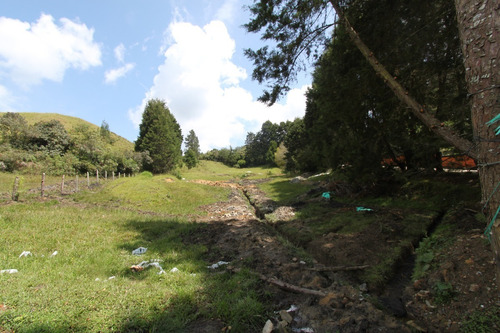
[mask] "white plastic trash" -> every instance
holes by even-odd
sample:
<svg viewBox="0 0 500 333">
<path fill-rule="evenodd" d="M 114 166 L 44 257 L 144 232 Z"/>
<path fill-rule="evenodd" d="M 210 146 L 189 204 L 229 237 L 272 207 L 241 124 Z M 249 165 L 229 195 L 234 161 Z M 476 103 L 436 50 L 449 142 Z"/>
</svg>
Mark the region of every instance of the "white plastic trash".
<svg viewBox="0 0 500 333">
<path fill-rule="evenodd" d="M 147 248 L 141 247 L 138 248 L 132 251 L 132 254 L 135 255 L 140 255 L 144 254 L 147 250 Z"/>
<path fill-rule="evenodd" d="M 54 251 L 51 255 L 50 257 L 53 257 L 57 255 L 58 253 L 58 251 Z"/>
<path fill-rule="evenodd" d="M 180 272 L 178 271 L 180 270 L 176 267 L 173 268 L 169 271 L 172 273 Z"/>
<path fill-rule="evenodd" d="M 16 269 L 6 269 L 4 270 L 0 270 L 0 274 L 5 274 L 3 273 L 9 274 L 13 274 L 18 273 L 18 270 Z"/>
<path fill-rule="evenodd" d="M 212 269 L 216 269 L 223 265 L 228 265 L 229 263 L 230 262 L 220 261 L 216 263 L 209 266 L 207 266 L 207 268 Z"/>
<path fill-rule="evenodd" d="M 23 257 L 32 256 L 32 253 L 29 251 L 24 251 L 20 254 L 19 258 Z"/>
<path fill-rule="evenodd" d="M 157 274 L 161 274 L 165 273 L 159 262 L 161 261 L 158 259 L 153 259 L 149 261 L 143 261 L 137 265 L 131 266 L 134 267 L 141 267 L 144 269 L 145 269 L 151 266 L 157 267 L 159 269 L 159 273 Z"/>
</svg>

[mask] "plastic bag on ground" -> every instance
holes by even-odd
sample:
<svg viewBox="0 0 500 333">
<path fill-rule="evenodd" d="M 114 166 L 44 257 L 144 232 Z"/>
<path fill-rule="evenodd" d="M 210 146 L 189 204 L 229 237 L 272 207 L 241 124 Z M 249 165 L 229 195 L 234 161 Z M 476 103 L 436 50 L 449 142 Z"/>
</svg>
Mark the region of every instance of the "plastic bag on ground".
<svg viewBox="0 0 500 333">
<path fill-rule="evenodd" d="M 24 251 L 20 254 L 19 258 L 23 257 L 32 256 L 32 253 L 29 251 Z"/>
<path fill-rule="evenodd" d="M 214 269 L 218 268 L 223 265 L 228 265 L 229 263 L 230 262 L 220 261 L 216 263 L 206 267 L 210 269 Z"/>
<path fill-rule="evenodd" d="M 132 251 L 132 254 L 135 255 L 140 255 L 144 254 L 147 250 L 147 248 L 141 247 L 138 248 Z"/>
<path fill-rule="evenodd" d="M 3 273 L 9 274 L 13 274 L 18 273 L 18 270 L 16 269 L 6 269 L 4 270 L 0 270 L 0 274 L 5 274 Z"/>
</svg>

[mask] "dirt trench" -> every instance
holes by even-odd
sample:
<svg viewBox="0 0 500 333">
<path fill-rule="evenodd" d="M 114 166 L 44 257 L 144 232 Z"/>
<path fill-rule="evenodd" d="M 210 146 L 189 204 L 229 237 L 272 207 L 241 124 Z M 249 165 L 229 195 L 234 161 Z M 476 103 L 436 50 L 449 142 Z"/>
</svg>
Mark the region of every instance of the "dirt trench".
<svg viewBox="0 0 500 333">
<path fill-rule="evenodd" d="M 231 191 L 227 201 L 202 207 L 209 215 L 197 219 L 197 222 L 207 224 L 202 234 L 191 235 L 187 242 L 201 243 L 207 246 L 209 255 L 207 261 L 216 262 L 221 260 L 230 262 L 229 269 L 234 270 L 244 267 L 249 269 L 262 279 L 264 288 L 268 289 L 273 296 L 273 308 L 276 315 L 268 318 L 273 328 L 273 332 L 361 332 L 410 332 L 412 328 L 397 318 L 377 308 L 369 300 L 364 286 L 356 287 L 346 284 L 341 272 L 349 267 L 328 267 L 318 261 L 312 256 L 292 246 L 271 226 L 261 217 L 271 212 L 282 220 L 291 219 L 295 213 L 292 207 L 278 207 L 259 190 L 255 181 L 246 180 L 239 184 L 202 181 L 207 185 L 230 187 Z"/>
<path fill-rule="evenodd" d="M 484 227 L 475 216 L 477 210 L 462 207 L 447 213 L 454 222 L 454 237 L 447 246 L 434 250 L 432 267 L 423 278 L 411 282 L 410 275 L 413 269 L 412 252 L 408 253 L 408 261 L 401 263 L 400 269 L 387 284 L 385 293 L 381 290 L 372 290 L 360 281 L 351 278 L 356 271 L 345 271 L 350 267 L 363 267 L 374 262 L 379 256 L 394 247 L 403 213 L 408 213 L 396 209 L 382 210 L 376 213 L 386 222 L 386 234 L 372 228 L 354 235 L 329 233 L 313 239 L 309 242 L 294 246 L 278 232 L 276 221 L 295 227 L 299 234 L 307 231 L 307 221 L 295 219 L 295 207 L 280 207 L 270 199 L 258 188 L 258 184 L 267 180 L 245 180 L 237 184 L 227 182 L 204 183 L 209 185 L 230 187 L 231 191 L 228 200 L 204 207 L 209 214 L 197 221 L 206 224 L 205 232 L 187 240 L 206 244 L 210 254 L 209 261 L 225 260 L 231 262 L 230 270 L 246 267 L 263 279 L 263 286 L 274 296 L 272 304 L 275 315 L 269 318 L 275 332 L 451 332 L 470 331 L 471 318 L 476 318 L 473 329 L 488 332 L 500 331 L 500 296 L 494 271 L 494 259 L 490 245 L 482 232 Z M 449 299 L 442 303 L 436 303 L 441 291 L 435 286 L 451 286 Z M 330 206 L 334 210 L 353 209 L 334 202 Z M 285 328 L 286 309 L 293 316 Z M 442 217 L 442 212 L 433 217 L 435 226 Z M 270 223 L 263 218 L 271 216 L 274 223 Z"/>
</svg>

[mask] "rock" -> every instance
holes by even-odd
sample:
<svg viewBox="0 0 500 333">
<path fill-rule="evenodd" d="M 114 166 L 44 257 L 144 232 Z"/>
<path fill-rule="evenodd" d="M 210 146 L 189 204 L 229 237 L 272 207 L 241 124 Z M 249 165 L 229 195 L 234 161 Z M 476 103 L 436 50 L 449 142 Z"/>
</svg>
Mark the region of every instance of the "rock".
<svg viewBox="0 0 500 333">
<path fill-rule="evenodd" d="M 339 320 L 339 324 L 342 326 L 346 325 L 352 318 L 350 317 L 344 317 Z"/>
<path fill-rule="evenodd" d="M 299 183 L 306 180 L 307 179 L 301 176 L 298 176 L 290 180 L 290 183 L 295 184 L 295 183 Z"/>
<path fill-rule="evenodd" d="M 332 304 L 334 300 L 338 298 L 338 295 L 334 293 L 328 293 L 326 296 L 319 300 L 319 305 L 326 306 L 330 305 Z"/>
<path fill-rule="evenodd" d="M 419 332 L 427 332 L 427 330 L 423 328 L 418 325 L 412 320 L 411 320 L 406 323 L 406 324 L 413 329 Z"/>
<path fill-rule="evenodd" d="M 281 310 L 279 313 L 282 320 L 288 323 L 288 324 L 292 322 L 293 320 L 292 316 L 285 310 Z"/>
<path fill-rule="evenodd" d="M 477 292 L 480 288 L 481 287 L 477 284 L 471 284 L 469 288 L 469 291 L 472 292 Z"/>
<path fill-rule="evenodd" d="M 264 327 L 262 331 L 262 333 L 271 333 L 273 331 L 274 327 L 273 322 L 272 324 L 271 320 L 267 320 L 267 322 L 266 322 Z"/>
</svg>

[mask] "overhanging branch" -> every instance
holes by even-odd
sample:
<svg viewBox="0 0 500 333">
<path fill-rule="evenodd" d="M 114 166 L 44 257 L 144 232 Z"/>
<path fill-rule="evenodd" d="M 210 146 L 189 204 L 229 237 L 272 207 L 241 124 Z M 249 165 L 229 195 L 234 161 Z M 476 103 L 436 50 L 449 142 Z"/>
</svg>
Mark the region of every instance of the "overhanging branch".
<svg viewBox="0 0 500 333">
<path fill-rule="evenodd" d="M 338 3 L 334 0 L 329 0 L 329 3 L 332 5 L 341 21 L 343 22 L 350 37 L 353 42 L 378 75 L 382 78 L 387 85 L 403 103 L 407 105 L 415 116 L 419 119 L 433 132 L 465 154 L 477 160 L 478 160 L 478 155 L 476 151 L 475 146 L 472 142 L 457 135 L 450 129 L 437 119 L 413 98 L 409 94 L 385 68 L 376 58 L 371 51 L 359 36 L 343 13 Z"/>
</svg>

